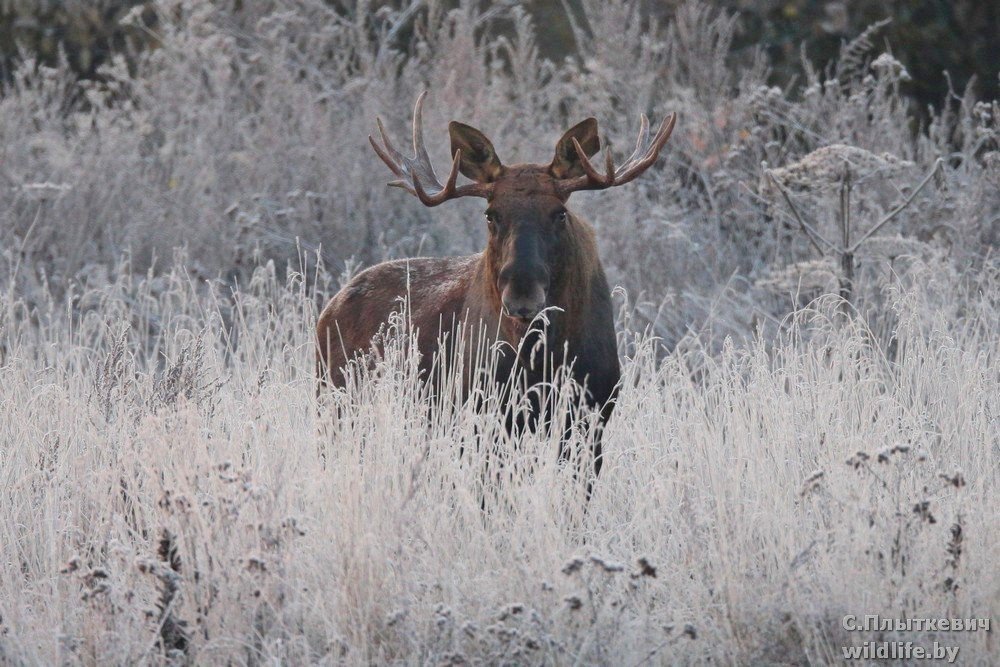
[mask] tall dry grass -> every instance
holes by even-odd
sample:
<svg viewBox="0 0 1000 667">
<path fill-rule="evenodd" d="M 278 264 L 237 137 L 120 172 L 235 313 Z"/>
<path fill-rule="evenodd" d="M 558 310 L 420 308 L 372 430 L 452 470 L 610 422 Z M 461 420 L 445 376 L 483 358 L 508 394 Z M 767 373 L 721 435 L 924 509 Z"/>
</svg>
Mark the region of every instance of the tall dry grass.
<svg viewBox="0 0 1000 667">
<path fill-rule="evenodd" d="M 740 23 L 690 0 L 662 26 L 632 0 L 584 0 L 575 14 L 577 50 L 558 63 L 537 56 L 544 32 L 517 3 L 385 4 L 282 0 L 242 3 L 159 0 L 154 49 L 132 70 L 117 60 L 93 83 L 25 59 L 0 99 L 0 663 L 523 663 L 588 664 L 833 662 L 844 645 L 875 637 L 841 629 L 844 614 L 975 618 L 996 615 L 1000 424 L 998 239 L 1000 106 L 955 93 L 925 127 L 915 128 L 901 95 L 907 68 L 873 40 L 846 43 L 843 63 L 787 91 L 768 86 L 766 60 L 729 54 Z M 626 190 L 576 195 L 572 206 L 594 221 L 610 281 L 628 288 L 617 323 L 626 382 L 605 439 L 606 464 L 589 505 L 573 465 L 559 466 L 553 433 L 507 436 L 495 412 L 459 405 L 428 411 L 404 337 L 391 339 L 387 356 L 345 391 L 315 396 L 313 329 L 317 308 L 359 266 L 389 257 L 470 252 L 483 242 L 480 205 L 464 200 L 432 212 L 384 185 L 383 171 L 365 143 L 377 114 L 398 132 L 423 88 L 431 90 L 425 120 L 434 158 L 446 161 L 443 130 L 454 116 L 485 129 L 505 160 L 542 160 L 565 126 L 593 114 L 616 147 L 629 145 L 640 112 L 682 118 L 660 165 Z M 837 192 L 845 165 L 855 174 L 850 214 L 856 239 L 898 206 L 939 159 L 941 166 L 908 207 L 857 251 L 851 308 L 829 297 L 840 279 L 834 255 L 820 257 L 765 174 L 776 174 L 803 218 L 821 234 L 838 241 Z M 961 645 L 961 659 L 986 665 L 997 652 L 988 634 L 903 633 L 899 639 Z M 558 387 L 565 410 L 573 401 L 569 387 Z M 571 449 L 588 451 L 580 431 Z"/>
<path fill-rule="evenodd" d="M 955 299 L 955 287 L 926 272 L 923 291 L 900 289 L 886 297 L 897 318 L 893 332 L 874 330 L 824 300 L 792 314 L 777 341 L 726 342 L 717 356 L 696 335 L 658 361 L 657 341 L 629 330 L 623 307 L 624 389 L 604 441 L 607 461 L 588 506 L 570 468 L 558 465 L 554 437 L 530 434 L 507 441 L 494 413 L 462 407 L 428 417 L 403 340 L 357 386 L 316 399 L 312 331 L 317 296 L 294 270 L 284 285 L 265 264 L 240 291 L 206 290 L 179 267 L 161 278 L 118 280 L 68 298 L 42 297 L 32 309 L 8 292 L 0 314 L 0 658 L 6 664 L 266 663 L 493 663 L 622 664 L 682 662 L 832 662 L 843 645 L 874 637 L 840 629 L 843 615 L 987 617 L 997 614 L 998 368 L 998 282 Z M 963 662 L 985 664 L 996 651 L 986 632 L 901 634 L 900 639 L 960 645 Z M 483 434 L 508 454 L 503 474 L 484 476 Z"/>
</svg>

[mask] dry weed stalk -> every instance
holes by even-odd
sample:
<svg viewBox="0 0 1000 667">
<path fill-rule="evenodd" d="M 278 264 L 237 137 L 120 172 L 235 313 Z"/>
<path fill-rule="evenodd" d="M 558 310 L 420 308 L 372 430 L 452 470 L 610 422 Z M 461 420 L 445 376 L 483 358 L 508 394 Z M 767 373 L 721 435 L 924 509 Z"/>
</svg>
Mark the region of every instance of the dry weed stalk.
<svg viewBox="0 0 1000 667">
<path fill-rule="evenodd" d="M 779 178 L 775 170 L 768 169 L 767 164 L 763 164 L 764 172 L 780 193 L 799 226 L 799 228 L 819 255 L 824 258 L 832 255 L 837 260 L 840 269 L 839 292 L 845 310 L 850 308 L 853 302 L 856 267 L 855 256 L 859 249 L 878 232 L 891 222 L 911 204 L 942 166 L 943 160 L 938 158 L 931 169 L 902 202 L 854 239 L 851 218 L 851 194 L 854 186 L 850 161 L 844 158 L 839 190 L 839 214 L 838 219 L 841 235 L 840 241 L 832 241 L 824 237 L 813 225 L 806 221 L 794 203 L 790 194 Z"/>
<path fill-rule="evenodd" d="M 185 620 L 178 618 L 177 612 L 180 606 L 182 568 L 176 536 L 165 527 L 161 533 L 157 549 L 158 560 L 141 560 L 138 564 L 139 571 L 155 577 L 159 584 L 159 597 L 156 604 L 158 637 L 157 643 L 160 653 L 168 659 L 171 664 L 189 664 L 191 660 L 188 651 L 190 643 L 188 624 Z"/>
</svg>

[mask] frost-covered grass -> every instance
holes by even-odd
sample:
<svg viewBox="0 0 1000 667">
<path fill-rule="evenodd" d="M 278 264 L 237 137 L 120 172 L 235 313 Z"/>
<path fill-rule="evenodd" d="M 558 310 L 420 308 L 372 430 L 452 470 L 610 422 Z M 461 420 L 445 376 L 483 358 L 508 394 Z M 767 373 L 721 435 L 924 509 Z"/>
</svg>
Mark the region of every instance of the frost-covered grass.
<svg viewBox="0 0 1000 667">
<path fill-rule="evenodd" d="M 312 333 L 316 302 L 297 276 L 283 286 L 265 266 L 239 294 L 210 297 L 180 270 L 150 281 L 120 280 L 66 302 L 45 299 L 32 310 L 8 295 L 0 314 L 0 661 L 13 664 L 132 664 L 187 657 L 197 663 L 527 663 L 572 664 L 832 662 L 843 645 L 875 637 L 841 630 L 843 615 L 982 618 L 997 614 L 998 382 L 998 288 L 969 295 L 961 309 L 904 290 L 888 297 L 897 319 L 894 334 L 878 333 L 823 301 L 793 315 L 776 341 L 727 342 L 716 356 L 695 336 L 657 362 L 656 341 L 622 331 L 626 382 L 604 443 L 608 458 L 589 507 L 570 471 L 557 465 L 553 438 L 531 435 L 505 441 L 495 415 L 466 408 L 429 415 L 405 356 L 391 351 L 370 377 L 345 394 L 316 398 Z M 899 639 L 960 645 L 963 662 L 986 663 L 992 651 L 986 632 L 900 635 Z M 487 476 L 485 510 L 479 433 L 510 454 L 504 474 Z"/>
<path fill-rule="evenodd" d="M 997 613 L 999 379 L 1000 105 L 956 93 L 918 129 L 899 91 L 907 71 L 871 33 L 845 44 L 840 63 L 786 91 L 767 85 L 767 63 L 759 52 L 729 53 L 739 22 L 692 1 L 679 5 L 670 24 L 656 25 L 633 0 L 582 0 L 574 51 L 557 63 L 537 56 L 544 32 L 517 3 L 329 3 L 324 0 L 265 0 L 249 3 L 160 0 L 153 49 L 132 69 L 117 59 L 95 84 L 26 60 L 0 96 L 0 664 L 250 663 L 498 663 L 597 664 L 833 662 L 842 645 L 877 637 L 842 630 L 843 615 L 984 618 Z M 446 122 L 457 118 L 484 129 L 505 161 L 547 161 L 561 131 L 592 114 L 621 159 L 643 113 L 681 119 L 659 163 L 626 188 L 574 195 L 569 205 L 593 222 L 610 281 L 629 290 L 618 320 L 625 386 L 605 439 L 606 464 L 588 506 L 572 470 L 559 467 L 552 435 L 507 436 L 491 410 L 427 410 L 402 339 L 368 377 L 335 395 L 315 395 L 313 331 L 317 309 L 357 267 L 391 257 L 469 253 L 483 245 L 482 202 L 463 200 L 430 210 L 394 188 L 366 141 L 379 114 L 395 136 L 405 136 L 414 100 L 426 88 L 425 130 L 432 160 L 447 163 Z M 897 639 L 961 645 L 960 659 L 986 665 L 997 651 L 985 633 L 906 633 Z M 912 202 L 853 253 L 851 305 L 834 301 L 845 277 L 841 253 L 912 196 Z M 507 461 L 487 470 L 483 443 L 495 444 Z M 846 169 L 851 172 L 850 206 L 840 205 Z M 796 214 L 831 246 L 808 238 Z"/>
</svg>

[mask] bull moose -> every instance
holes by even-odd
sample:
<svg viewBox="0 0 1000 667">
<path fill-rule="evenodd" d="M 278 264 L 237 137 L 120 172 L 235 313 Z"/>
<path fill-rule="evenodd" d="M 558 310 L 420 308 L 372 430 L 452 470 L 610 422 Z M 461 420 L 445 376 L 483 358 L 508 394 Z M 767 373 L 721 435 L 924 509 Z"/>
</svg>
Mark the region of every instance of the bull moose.
<svg viewBox="0 0 1000 667">
<path fill-rule="evenodd" d="M 491 377 L 499 381 L 516 377 L 527 388 L 545 383 L 545 375 L 564 364 L 584 392 L 584 406 L 597 413 L 600 430 L 613 412 L 620 374 L 610 292 L 591 226 L 565 206 L 570 195 L 577 190 L 600 190 L 629 183 L 653 164 L 675 126 L 676 114 L 668 115 L 650 140 L 648 119 L 643 114 L 635 150 L 625 163 L 616 169 L 608 147 L 603 173 L 589 161 L 600 149 L 597 121 L 591 117 L 572 127 L 560 138 L 550 164 L 502 164 L 490 140 L 481 131 L 455 120 L 449 124 L 452 164 L 444 185 L 438 180 L 424 145 L 421 111 L 426 91 L 417 98 L 412 120 L 414 158 L 407 158 L 394 148 L 380 120 L 376 119 L 382 144 L 368 136 L 376 153 L 398 179 L 388 184 L 413 193 L 425 206 L 433 207 L 460 196 L 486 199 L 487 246 L 483 252 L 466 257 L 418 258 L 382 262 L 358 274 L 331 299 L 318 319 L 318 369 L 321 384 L 345 385 L 345 367 L 353 357 L 371 351 L 378 333 L 405 297 L 425 379 L 448 364 L 437 363 L 450 352 L 440 349 L 443 329 L 462 324 L 463 335 L 480 338 L 460 347 L 468 351 L 499 343 L 510 352 L 492 358 L 497 367 Z M 602 456 L 599 430 L 594 439 L 594 474 L 599 474 Z M 532 428 L 543 408 L 536 398 L 532 410 Z M 535 362 L 539 348 L 550 355 L 547 365 Z M 539 338 L 543 345 L 524 345 L 527 336 Z M 473 182 L 456 185 L 459 172 Z M 471 374 L 464 374 L 467 394 Z"/>
</svg>

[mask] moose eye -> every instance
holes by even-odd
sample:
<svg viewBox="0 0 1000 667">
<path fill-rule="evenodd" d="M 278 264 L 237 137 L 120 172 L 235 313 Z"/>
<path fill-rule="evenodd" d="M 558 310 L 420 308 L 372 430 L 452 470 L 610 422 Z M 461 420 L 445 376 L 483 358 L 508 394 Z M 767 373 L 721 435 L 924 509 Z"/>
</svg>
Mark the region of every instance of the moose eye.
<svg viewBox="0 0 1000 667">
<path fill-rule="evenodd" d="M 491 211 L 487 211 L 485 214 L 486 220 L 488 227 L 493 228 L 496 224 L 497 221 L 495 213 Z"/>
<path fill-rule="evenodd" d="M 566 224 L 568 220 L 568 213 L 565 209 L 557 212 L 553 215 L 553 219 L 557 224 L 562 225 Z"/>
</svg>

